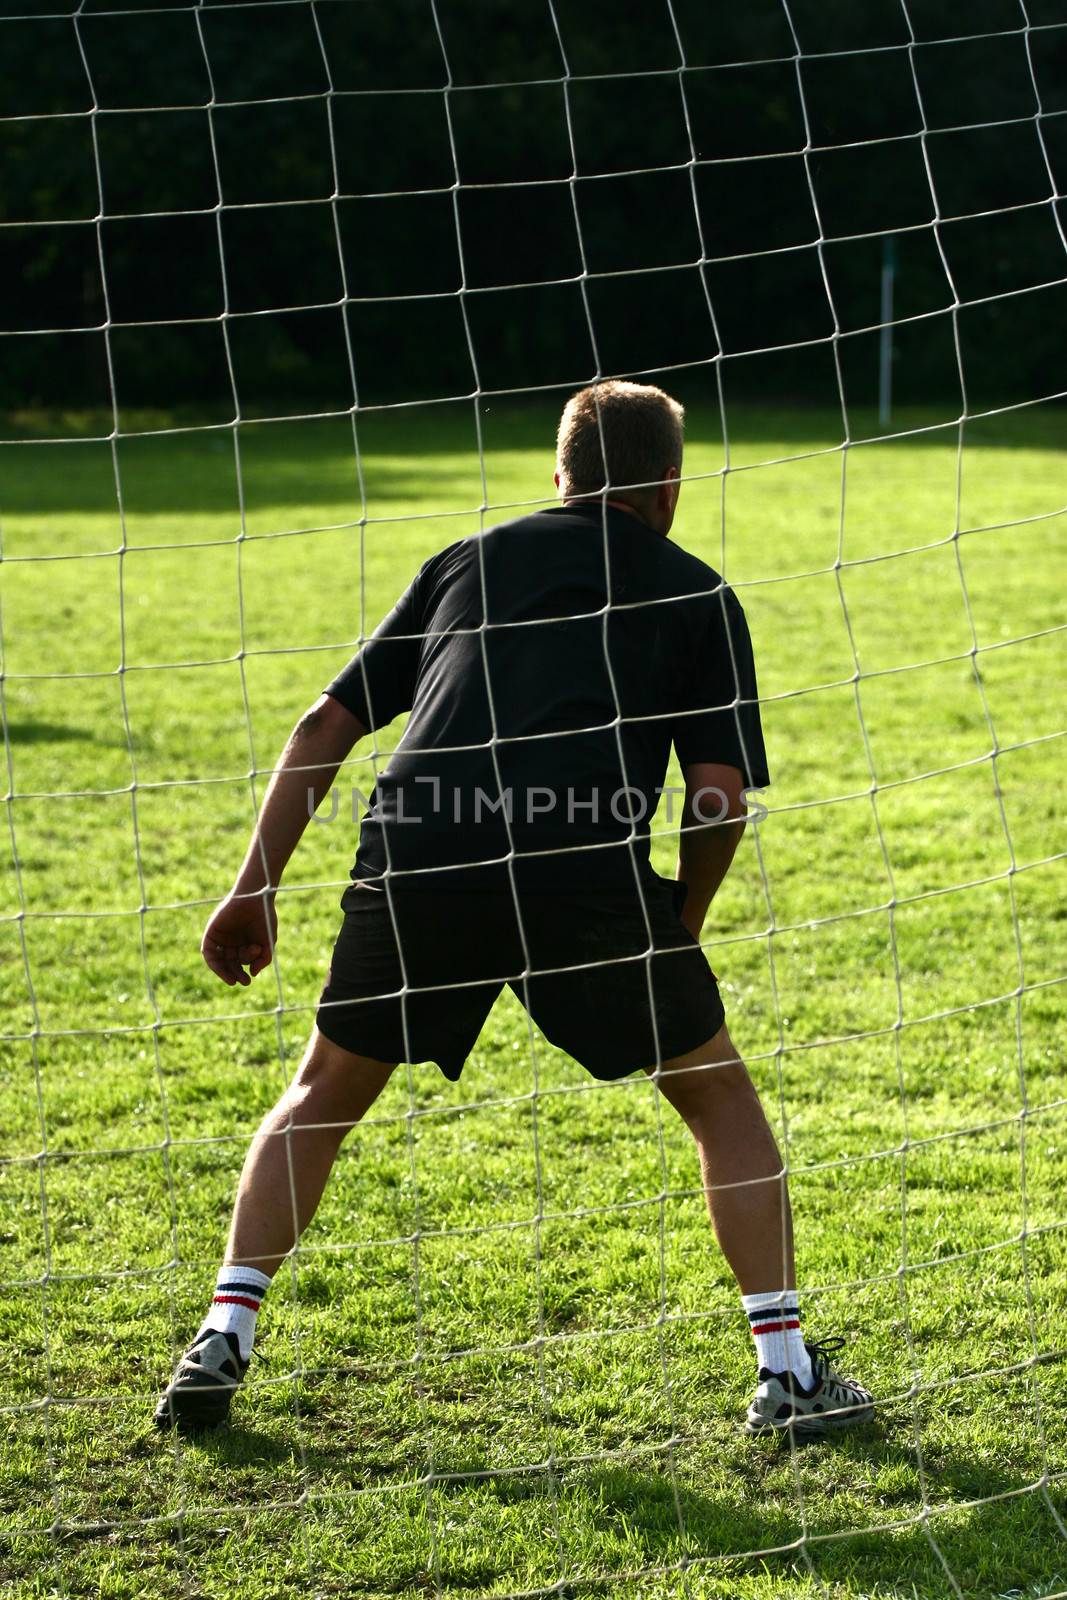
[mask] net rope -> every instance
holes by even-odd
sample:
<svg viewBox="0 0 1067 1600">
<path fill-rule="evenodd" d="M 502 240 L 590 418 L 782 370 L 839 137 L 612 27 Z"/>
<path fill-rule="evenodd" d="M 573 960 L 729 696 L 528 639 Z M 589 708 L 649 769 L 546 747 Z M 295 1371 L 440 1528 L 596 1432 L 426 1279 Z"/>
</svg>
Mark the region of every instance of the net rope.
<svg viewBox="0 0 1067 1600">
<path fill-rule="evenodd" d="M 489 399 L 553 397 L 582 382 L 616 376 L 667 381 L 672 373 L 710 372 L 723 439 L 724 465 L 714 472 L 686 472 L 689 494 L 717 489 L 721 520 L 720 570 L 745 596 L 760 585 L 827 576 L 833 580 L 851 655 L 851 673 L 761 696 L 763 706 L 850 690 L 869 782 L 831 794 L 771 805 L 777 826 L 787 826 L 792 815 L 867 799 L 883 874 L 884 893 L 876 902 L 799 920 L 778 913 L 762 833 L 765 824 L 750 825 L 767 924 L 760 930 L 715 939 L 724 949 L 754 942 L 764 947 L 775 1020 L 775 1041 L 770 1051 L 745 1052 L 773 1074 L 785 1173 L 791 1179 L 894 1158 L 899 1166 L 899 1266 L 858 1280 L 803 1285 L 801 1293 L 854 1292 L 883 1284 L 896 1289 L 910 1373 L 884 1401 L 909 1416 L 922 1503 L 914 1515 L 864 1525 L 866 1534 L 918 1526 L 939 1563 L 950 1592 L 964 1596 L 936 1526 L 942 1506 L 924 1458 L 919 1400 L 998 1376 L 1026 1377 L 1031 1399 L 1027 1425 L 1034 1431 L 1042 1470 L 1034 1480 L 983 1498 L 953 1499 L 952 1510 L 1038 1494 L 1063 1539 L 1067 1528 L 1050 1491 L 1067 1476 L 1051 1464 L 1037 1367 L 1065 1349 L 1049 1352 L 1038 1328 L 1030 1255 L 1035 1241 L 1067 1228 L 1067 1214 L 1050 1223 L 1033 1223 L 1028 1214 L 1028 1127 L 1034 1117 L 1067 1107 L 1067 1095 L 1035 1102 L 1028 1093 L 1023 1004 L 1027 997 L 1060 986 L 1065 976 L 1028 977 L 1017 885 L 1025 875 L 1052 867 L 1067 851 L 1022 860 L 1016 849 L 999 770 L 1005 756 L 1053 745 L 1067 729 L 1004 740 L 999 734 L 982 673 L 983 657 L 1061 634 L 1067 623 L 983 641 L 979 633 L 967 577 L 966 551 L 971 540 L 998 530 L 1051 523 L 1067 505 L 1005 521 L 966 522 L 962 490 L 965 431 L 973 423 L 1067 396 L 1067 388 L 993 407 L 970 406 L 959 316 L 968 310 L 1067 282 L 1067 241 L 1045 128 L 1067 109 L 1045 109 L 1033 56 L 1033 39 L 1067 28 L 1067 22 L 1033 23 L 1025 0 L 1017 0 L 1019 25 L 936 37 L 919 37 L 908 0 L 899 0 L 908 42 L 842 51 L 806 50 L 789 0 L 780 0 L 792 53 L 726 64 L 689 64 L 684 29 L 671 0 L 664 0 L 679 63 L 671 69 L 585 74 L 571 69 L 565 31 L 553 0 L 545 0 L 545 24 L 557 42 L 562 71 L 515 81 L 524 88 L 547 84 L 561 91 L 572 170 L 567 185 L 579 255 L 579 272 L 537 281 L 537 286 L 578 284 L 596 370 L 574 372 L 573 382 L 515 387 L 482 384 L 477 339 L 469 311 L 475 298 L 524 286 L 468 282 L 461 211 L 464 190 L 559 185 L 558 178 L 484 183 L 465 178 L 452 117 L 456 97 L 509 86 L 466 84 L 455 77 L 437 0 L 428 1 L 442 64 L 444 85 L 434 88 L 389 89 L 394 95 L 435 96 L 442 102 L 453 181 L 444 186 L 404 190 L 406 194 L 450 196 L 460 277 L 456 291 L 365 296 L 351 293 L 339 206 L 346 200 L 381 198 L 395 190 L 345 190 L 334 107 L 342 100 L 376 91 L 338 87 L 321 14 L 338 0 L 220 0 L 220 3 L 96 9 L 81 1 L 64 9 L 12 12 L 0 18 L 0 52 L 10 22 L 69 22 L 91 104 L 87 110 L 0 117 L 0 124 L 84 120 L 91 132 L 98 212 L 93 218 L 50 218 L 50 226 L 94 229 L 105 320 L 71 325 L 0 328 L 0 341 L 102 332 L 110 395 L 110 428 L 98 434 L 51 432 L 46 439 L 12 434 L 0 446 L 29 450 L 63 442 L 109 447 L 120 541 L 115 546 L 77 552 L 8 553 L 0 542 L 0 563 L 16 569 L 29 563 L 116 561 L 119 662 L 113 670 L 79 672 L 7 670 L 5 611 L 0 611 L 0 719 L 5 730 L 5 800 L 15 911 L 0 915 L 0 926 L 14 927 L 30 1028 L 0 1033 L 0 1043 L 29 1050 L 40 1145 L 31 1155 L 0 1152 L 0 1169 L 32 1169 L 37 1177 L 43 1268 L 41 1275 L 4 1277 L 3 1288 L 40 1294 L 46 1392 L 33 1401 L 0 1405 L 4 1416 L 40 1415 L 51 1495 L 50 1515 L 42 1508 L 11 1531 L 77 1532 L 61 1496 L 61 1447 L 54 1435 L 52 1412 L 61 1393 L 63 1406 L 107 1404 L 108 1396 L 64 1394 L 54 1372 L 51 1299 L 57 1287 L 151 1279 L 166 1299 L 175 1350 L 192 1331 L 180 1324 L 181 1182 L 175 1155 L 244 1142 L 244 1135 L 173 1133 L 161 1035 L 246 1020 L 248 1006 L 175 1015 L 161 1006 L 146 922 L 153 913 L 186 912 L 216 903 L 208 898 L 151 899 L 140 800 L 144 796 L 234 784 L 248 784 L 249 818 L 258 815 L 263 781 L 273 771 L 256 745 L 249 664 L 266 657 L 337 654 L 337 644 L 257 646 L 246 625 L 245 548 L 254 542 L 345 531 L 356 541 L 360 641 L 370 633 L 377 618 L 367 609 L 366 556 L 376 525 L 425 520 L 425 511 L 374 517 L 368 493 L 361 425 L 370 415 L 470 403 L 480 470 L 480 503 L 459 510 L 433 508 L 443 544 L 476 526 L 482 529 L 543 502 L 493 500 L 486 467 L 483 409 Z M 420 1106 L 416 1074 L 430 1069 L 405 1067 L 407 1104 L 402 1111 L 373 1110 L 360 1124 L 361 1130 L 403 1130 L 412 1198 L 412 1230 L 387 1238 L 322 1239 L 299 1245 L 287 1263 L 293 1308 L 292 1364 L 285 1372 L 254 1373 L 255 1384 L 291 1386 L 302 1489 L 298 1498 L 271 1497 L 269 1507 L 306 1510 L 317 1498 L 422 1491 L 430 1548 L 430 1570 L 435 1594 L 448 1592 L 441 1556 L 439 1485 L 530 1475 L 545 1478 L 559 1580 L 540 1588 L 514 1589 L 509 1600 L 583 1592 L 605 1581 L 567 1572 L 567 1541 L 560 1513 L 561 1473 L 583 1463 L 647 1454 L 668 1476 L 681 1537 L 687 1534 L 676 1452 L 687 1440 L 675 1403 L 668 1350 L 672 1327 L 738 1317 L 735 1306 L 671 1310 L 668 1290 L 669 1207 L 703 1202 L 704 1189 L 671 1183 L 661 1095 L 655 1094 L 660 1190 L 606 1205 L 552 1207 L 542 1165 L 541 1121 L 546 1103 L 562 1096 L 635 1092 L 633 1080 L 610 1085 L 542 1082 L 542 1044 L 527 1016 L 528 1081 L 513 1093 L 466 1097 L 458 1107 Z M 949 317 L 961 400 L 955 424 L 956 473 L 952 532 L 880 553 L 846 554 L 846 504 L 851 456 L 857 447 L 938 433 L 943 423 L 853 435 L 840 352 L 850 340 L 880 331 L 881 323 L 847 328 L 839 316 L 826 251 L 831 246 L 881 237 L 881 231 L 834 233 L 822 215 L 812 161 L 820 152 L 913 142 L 921 153 L 932 208 L 932 221 L 902 225 L 895 232 L 930 234 L 941 262 L 949 307 L 893 318 L 893 331 Z M 318 1491 L 300 1404 L 300 1382 L 321 1374 L 302 1357 L 301 1264 L 313 1257 L 405 1246 L 411 1253 L 413 1354 L 363 1364 L 384 1379 L 391 1372 L 410 1370 L 420 1413 L 412 1427 L 431 1436 L 421 1382 L 425 1367 L 472 1359 L 533 1355 L 547 1455 L 537 1461 L 455 1470 L 428 1450 L 418 1480 Z M 171 550 L 174 544 L 128 540 L 120 443 L 125 438 L 111 337 L 118 329 L 218 324 L 232 401 L 232 421 L 168 423 L 137 428 L 138 438 L 215 434 L 233 450 L 239 532 L 232 538 L 195 538 L 181 543 L 187 551 L 232 548 L 237 648 L 193 661 L 138 662 L 128 648 L 127 554 Z M 351 386 L 352 406 L 336 410 L 244 414 L 230 328 L 268 314 L 230 304 L 224 214 L 299 205 L 329 209 L 337 254 L 342 300 L 301 302 L 299 310 L 331 310 L 360 304 L 457 301 L 473 385 L 465 392 L 440 397 L 361 402 L 357 355 L 344 317 L 344 357 Z M 700 75 L 771 63 L 793 68 L 804 131 L 801 155 L 818 235 L 813 242 L 833 327 L 830 335 L 724 351 L 708 268 L 773 255 L 789 258 L 810 244 L 722 255 L 709 251 L 698 197 L 697 173 L 706 168 L 777 159 L 699 156 L 688 97 L 688 86 Z M 77 1273 L 54 1265 L 47 1180 L 54 1157 L 43 1083 L 42 1043 L 105 1035 L 132 1044 L 147 1042 L 164 1137 L 106 1149 L 62 1147 L 63 1160 L 158 1156 L 163 1167 L 171 1261 Z M 583 222 L 583 192 L 605 177 L 676 171 L 687 175 L 700 257 L 696 263 L 716 353 L 714 357 L 614 373 L 601 364 L 590 284 L 636 276 L 636 270 L 597 270 L 589 264 Z M 120 114 L 101 103 L 83 36 L 86 21 L 99 18 L 189 16 L 197 36 L 211 97 L 206 103 L 123 107 L 121 114 L 177 109 L 204 114 L 219 201 L 181 211 L 108 211 L 98 128 L 103 117 Z M 533 1214 L 520 1218 L 440 1227 L 425 1222 L 420 1191 L 417 1128 L 424 1119 L 525 1107 L 533 1160 Z M 18 805 L 128 796 L 138 904 L 134 910 L 36 906 L 27 892 L 19 844 Z M 657 1305 L 647 1319 L 553 1332 L 545 1318 L 543 1235 L 547 1226 L 627 1213 L 654 1217 L 657 1238 Z M 638 1332 L 655 1336 L 662 1379 L 663 1439 L 592 1453 L 557 1452 L 545 1351 L 594 1340 L 607 1347 Z M 906 1003 L 897 921 L 904 910 L 973 888 L 1001 885 L 1007 890 L 1015 962 L 1015 985 L 960 1005 L 917 1011 Z M 932 1133 L 912 1134 L 902 1042 L 909 1031 L 985 1008 L 1010 1007 L 1015 1039 L 1019 1110 Z M 443 1350 L 431 1346 L 424 1331 L 421 1254 L 429 1242 L 502 1236 L 526 1229 L 532 1239 L 537 1331 L 525 1340 L 493 1340 Z M 1014 1252 L 1031 1353 L 1024 1358 L 942 1378 L 922 1375 L 909 1296 L 918 1273 Z M 813 1041 L 788 1038 L 775 961 L 784 941 L 804 931 L 885 919 L 891 956 L 895 1017 L 888 1025 L 848 1028 Z M 1019 1233 L 930 1258 L 914 1254 L 909 1238 L 909 1167 L 925 1152 L 987 1132 L 1012 1132 L 1018 1140 Z M 902 1132 L 900 1139 L 859 1153 L 815 1161 L 794 1158 L 786 1066 L 812 1051 L 886 1039 L 893 1049 Z M 739 475 L 840 456 L 836 554 L 832 563 L 735 581 L 731 576 L 727 483 Z M 236 665 L 248 753 L 247 773 L 167 777 L 140 776 L 136 716 L 129 701 L 130 677 Z M 116 680 L 129 781 L 100 787 L 18 788 L 17 736 L 12 732 L 11 685 Z M 946 776 L 989 769 L 1000 827 L 1000 865 L 984 875 L 910 892 L 899 887 L 880 806 L 887 795 Z M 215 316 L 130 321 L 112 316 L 104 222 L 124 219 L 200 215 L 214 218 L 223 310 Z M 27 930 L 35 922 L 136 918 L 141 977 L 151 1020 L 56 1027 L 43 1021 Z M 251 532 L 246 500 L 242 434 L 281 421 L 350 420 L 352 482 L 359 513 L 350 519 Z M 735 361 L 823 346 L 831 353 L 841 420 L 842 442 L 753 462 L 733 461 L 724 374 Z M 863 668 L 845 579 L 855 569 L 878 568 L 924 552 L 951 551 L 969 634 L 969 646 L 910 659 L 906 664 Z M 969 668 L 989 739 L 989 751 L 903 775 L 880 778 L 865 710 L 864 688 L 897 675 L 960 663 Z M 252 105 L 321 101 L 325 109 L 333 193 L 318 200 L 227 201 L 216 133 L 216 113 Z M 581 173 L 571 99 L 575 84 L 656 77 L 676 81 L 689 156 L 683 162 L 606 173 Z M 327 86 L 322 93 L 257 99 L 228 98 L 227 85 L 217 81 L 204 25 L 207 14 L 262 9 L 308 15 Z M 804 67 L 810 62 L 856 56 L 895 57 L 907 62 L 921 126 L 916 133 L 819 145 L 811 131 Z M 948 133 L 1034 125 L 1051 188 L 1048 198 L 968 212 L 944 211 L 930 155 L 931 142 Z M 991 117 L 988 121 L 933 125 L 924 102 L 916 54 L 932 46 L 970 42 L 1022 42 L 1035 104 L 1029 117 Z M 954 278 L 943 230 L 950 224 L 1049 208 L 1066 258 L 1060 276 L 1037 284 L 966 298 Z M 688 1555 L 679 1563 L 653 1563 L 610 1574 L 615 1583 L 670 1576 L 690 1595 L 690 1576 L 739 1557 L 792 1554 L 819 1585 L 814 1551 L 849 1532 L 813 1530 L 796 1443 L 791 1443 L 798 1537 L 765 1548 Z M 257 1016 L 273 1016 L 279 1063 L 286 1067 L 285 1021 L 311 1020 L 314 997 L 293 998 L 285 983 L 285 954 L 280 950 L 255 994 Z M 176 1438 L 178 1509 L 132 1524 L 145 1529 L 168 1524 L 176 1530 L 178 1559 L 186 1592 L 196 1592 L 193 1566 L 186 1551 L 185 1520 L 233 1510 L 222 1503 L 217 1508 L 186 1500 L 181 1445 Z M 615 700 L 617 750 L 626 783 L 621 708 L 608 647 L 611 595 L 603 613 L 603 657 Z M 479 630 L 493 734 L 489 740 L 498 785 L 504 788 L 484 622 Z M 278 897 L 284 919 L 287 894 L 329 890 L 338 884 L 301 879 L 298 856 Z M 376 778 L 389 756 L 372 732 L 362 755 Z M 509 874 L 521 933 L 522 915 L 514 879 L 514 839 L 506 812 Z M 322 1576 L 313 1542 L 305 1538 L 305 1557 L 310 1579 Z M 0 218 L 0 234 L 27 224 Z M 669 273 L 673 267 L 641 267 L 641 275 Z M 629 839 L 637 884 L 636 832 Z M 478 544 L 485 601 L 484 543 Z M 527 983 L 531 966 L 523 932 Z M 607 520 L 602 523 L 607 572 Z"/>
</svg>

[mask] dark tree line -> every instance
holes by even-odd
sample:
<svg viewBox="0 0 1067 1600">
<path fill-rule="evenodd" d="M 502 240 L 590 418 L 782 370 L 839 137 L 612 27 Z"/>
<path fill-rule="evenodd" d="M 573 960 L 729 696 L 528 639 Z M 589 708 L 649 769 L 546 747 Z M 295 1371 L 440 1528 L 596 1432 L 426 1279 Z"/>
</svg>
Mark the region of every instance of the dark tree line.
<svg viewBox="0 0 1067 1600">
<path fill-rule="evenodd" d="M 1067 0 L 961 0 L 688 0 L 336 0 L 253 6 L 154 4 L 134 14 L 91 0 L 78 20 L 0 7 L 0 204 L 4 331 L 51 330 L 0 341 L 0 404 L 106 404 L 110 385 L 102 326 L 109 319 L 115 384 L 125 404 L 230 405 L 231 368 L 246 413 L 351 405 L 353 366 L 361 403 L 578 381 L 594 371 L 653 370 L 725 356 L 724 379 L 734 394 L 832 401 L 836 392 L 833 332 L 850 404 L 874 399 L 880 276 L 884 235 L 896 239 L 896 393 L 910 400 L 958 392 L 957 336 L 971 402 L 1032 397 L 1063 388 L 1067 216 L 1054 194 L 1067 188 Z"/>
</svg>

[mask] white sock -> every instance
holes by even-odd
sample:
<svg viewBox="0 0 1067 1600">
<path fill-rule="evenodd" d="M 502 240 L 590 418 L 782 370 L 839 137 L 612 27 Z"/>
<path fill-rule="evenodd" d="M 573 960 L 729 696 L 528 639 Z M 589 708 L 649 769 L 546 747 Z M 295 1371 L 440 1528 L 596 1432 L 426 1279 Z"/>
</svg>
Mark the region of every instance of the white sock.
<svg viewBox="0 0 1067 1600">
<path fill-rule="evenodd" d="M 212 1304 L 198 1333 L 210 1330 L 236 1334 L 242 1359 L 247 1361 L 251 1355 L 257 1315 L 271 1278 L 255 1269 L 241 1266 L 224 1266 L 219 1272 Z"/>
<path fill-rule="evenodd" d="M 815 1374 L 801 1334 L 797 1294 L 794 1289 L 741 1296 L 742 1304 L 748 1315 L 751 1331 L 756 1343 L 757 1363 L 760 1370 L 766 1369 L 775 1374 L 790 1370 L 806 1390 L 815 1384 Z"/>
</svg>

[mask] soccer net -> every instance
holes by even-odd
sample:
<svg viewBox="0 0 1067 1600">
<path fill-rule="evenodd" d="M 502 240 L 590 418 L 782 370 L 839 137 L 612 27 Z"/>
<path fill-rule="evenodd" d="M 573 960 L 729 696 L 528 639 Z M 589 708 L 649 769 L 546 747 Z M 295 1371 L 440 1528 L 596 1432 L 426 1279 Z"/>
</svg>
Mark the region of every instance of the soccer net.
<svg viewBox="0 0 1067 1600">
<path fill-rule="evenodd" d="M 4 1450 L 0 1568 L 18 1593 L 749 1596 L 1066 1594 L 1065 1210 L 1062 603 L 1067 11 L 1060 0 L 763 1 L 743 7 L 527 0 L 498 11 L 466 0 L 288 0 L 155 5 L 18 0 L 0 7 L 6 289 L 0 334 L 4 806 L 0 1227 Z M 753 1358 L 734 1286 L 710 1239 L 693 1141 L 645 1075 L 597 1084 L 546 1042 L 505 994 L 457 1085 L 429 1064 L 403 1068 L 347 1142 L 317 1218 L 274 1285 L 232 1430 L 198 1447 L 150 1434 L 150 1406 L 203 1312 L 247 1140 L 293 1071 L 315 1011 L 356 839 L 351 803 L 386 764 L 398 727 L 358 747 L 287 872 L 276 960 L 250 990 L 222 990 L 196 953 L 208 911 L 227 890 L 286 732 L 436 549 L 549 500 L 553 426 L 568 393 L 609 375 L 658 381 L 688 404 L 684 487 L 674 537 L 720 570 L 742 600 L 753 633 L 773 785 L 703 930 L 732 1029 L 774 1121 L 791 1182 L 806 1329 L 848 1336 L 850 1366 L 879 1396 L 877 1427 L 824 1450 L 741 1440 Z M 653 866 L 672 876 L 680 818 L 665 802 L 653 826 Z"/>
</svg>

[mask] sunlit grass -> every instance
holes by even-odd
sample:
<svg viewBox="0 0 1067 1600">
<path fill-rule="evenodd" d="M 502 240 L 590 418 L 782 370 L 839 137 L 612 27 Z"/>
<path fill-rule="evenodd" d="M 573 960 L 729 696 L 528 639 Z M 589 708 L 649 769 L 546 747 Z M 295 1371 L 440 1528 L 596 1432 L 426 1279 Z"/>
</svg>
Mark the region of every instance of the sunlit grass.
<svg viewBox="0 0 1067 1600">
<path fill-rule="evenodd" d="M 196 1448 L 156 1437 L 147 1420 L 156 1389 L 202 1314 L 246 1138 L 293 1068 L 321 988 L 356 836 L 350 820 L 308 829 L 283 893 L 278 961 L 248 992 L 223 989 L 196 953 L 206 908 L 227 889 L 273 758 L 291 725 L 434 549 L 551 494 L 550 412 L 494 406 L 483 416 L 484 486 L 471 405 L 361 419 L 357 467 L 349 419 L 245 426 L 174 433 L 119 440 L 120 519 L 111 447 L 86 420 L 62 429 L 80 443 L 7 445 L 2 452 L 4 705 L 15 787 L 0 885 L 0 969 L 6 1022 L 0 1085 L 0 1310 L 5 1402 L 0 1571 L 15 1595 L 193 1596 L 594 1594 L 709 1597 L 1046 1595 L 1067 1587 L 1062 1524 L 1067 1422 L 1062 1401 L 1065 1137 L 1062 743 L 1063 414 L 1020 414 L 968 425 L 959 467 L 954 427 L 841 450 L 840 421 L 817 413 L 740 412 L 731 418 L 729 468 L 715 412 L 692 411 L 677 537 L 735 582 L 753 628 L 773 786 L 704 931 L 732 1024 L 789 1154 L 808 1327 L 849 1336 L 848 1365 L 888 1401 L 870 1433 L 795 1453 L 741 1437 L 752 1359 L 732 1284 L 706 1229 L 692 1141 L 643 1078 L 601 1087 L 536 1035 L 505 995 L 456 1086 L 429 1064 L 400 1072 L 349 1145 L 292 1273 L 281 1273 L 261 1322 L 262 1350 L 228 1432 Z M 360 748 L 341 783 L 369 788 L 375 758 Z M 653 861 L 669 875 L 675 842 L 661 813 Z"/>
</svg>

